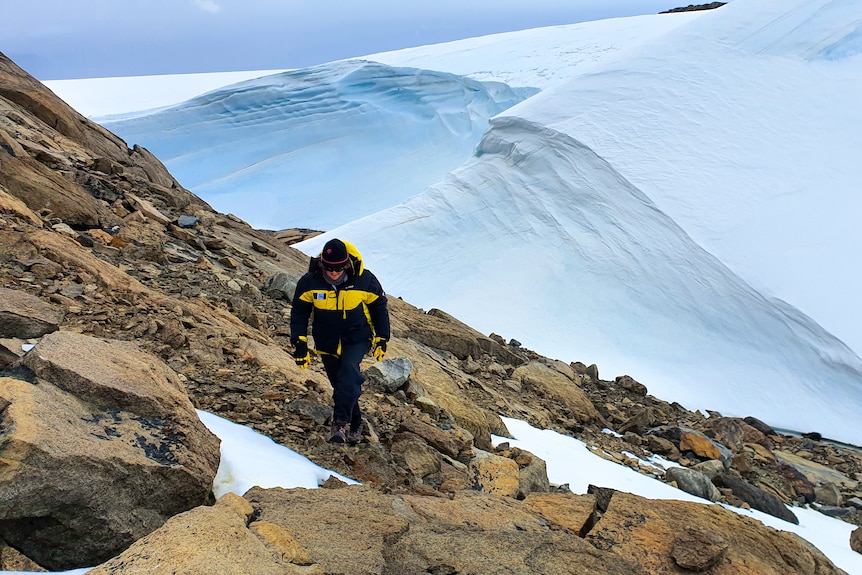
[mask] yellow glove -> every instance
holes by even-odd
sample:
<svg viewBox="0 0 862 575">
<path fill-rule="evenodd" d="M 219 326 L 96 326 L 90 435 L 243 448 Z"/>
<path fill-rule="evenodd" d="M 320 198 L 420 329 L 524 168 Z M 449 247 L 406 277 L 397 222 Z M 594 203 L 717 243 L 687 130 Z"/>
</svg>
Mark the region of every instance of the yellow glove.
<svg viewBox="0 0 862 575">
<path fill-rule="evenodd" d="M 294 357 L 296 365 L 300 367 L 300 369 L 307 369 L 310 363 L 310 355 L 308 352 L 304 357 L 300 358 L 301 357 Z"/>
<path fill-rule="evenodd" d="M 294 351 L 293 355 L 296 365 L 300 367 L 300 369 L 307 369 L 310 363 L 310 354 L 308 348 L 306 336 L 299 336 L 297 340 L 294 344 Z"/>
<path fill-rule="evenodd" d="M 386 352 L 387 346 L 387 339 L 385 338 L 375 337 L 372 342 L 372 353 L 377 361 L 381 361 L 384 357 Z"/>
</svg>

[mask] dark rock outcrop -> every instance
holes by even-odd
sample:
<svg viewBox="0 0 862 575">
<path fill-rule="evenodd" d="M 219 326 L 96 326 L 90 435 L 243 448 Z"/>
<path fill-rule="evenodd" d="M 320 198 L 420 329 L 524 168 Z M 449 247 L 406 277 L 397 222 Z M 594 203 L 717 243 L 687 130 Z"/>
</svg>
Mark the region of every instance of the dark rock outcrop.
<svg viewBox="0 0 862 575">
<path fill-rule="evenodd" d="M 798 524 L 798 518 L 779 500 L 774 496 L 760 489 L 746 481 L 729 473 L 722 473 L 713 478 L 713 482 L 717 487 L 729 489 L 734 496 L 756 509 L 794 524 Z"/>
</svg>

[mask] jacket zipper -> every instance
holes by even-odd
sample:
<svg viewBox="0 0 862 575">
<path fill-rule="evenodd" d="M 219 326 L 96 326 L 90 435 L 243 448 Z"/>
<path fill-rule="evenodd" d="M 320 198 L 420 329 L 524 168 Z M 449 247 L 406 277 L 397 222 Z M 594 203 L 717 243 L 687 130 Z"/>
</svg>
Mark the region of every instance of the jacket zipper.
<svg viewBox="0 0 862 575">
<path fill-rule="evenodd" d="M 346 321 L 346 309 L 343 301 L 341 298 L 341 292 L 337 286 L 332 286 L 336 294 L 336 309 L 342 310 L 343 314 L 342 319 Z"/>
</svg>

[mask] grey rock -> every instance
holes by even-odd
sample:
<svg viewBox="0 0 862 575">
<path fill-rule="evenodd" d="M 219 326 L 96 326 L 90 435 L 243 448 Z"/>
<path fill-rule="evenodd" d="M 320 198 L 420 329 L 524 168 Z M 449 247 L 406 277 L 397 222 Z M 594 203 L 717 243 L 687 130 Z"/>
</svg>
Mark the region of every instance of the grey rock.
<svg viewBox="0 0 862 575">
<path fill-rule="evenodd" d="M 547 466 L 545 461 L 537 456 L 531 454 L 529 463 L 525 466 L 519 468 L 519 487 L 516 499 L 524 499 L 529 493 L 546 493 L 551 491 L 550 483 L 547 474 Z"/>
<path fill-rule="evenodd" d="M 718 475 L 712 481 L 717 487 L 730 489 L 734 496 L 747 503 L 753 508 L 784 520 L 798 525 L 798 518 L 779 500 L 774 496 L 758 488 L 745 480 L 726 472 Z"/>
<path fill-rule="evenodd" d="M 298 399 L 291 402 L 288 406 L 288 410 L 304 415 L 319 425 L 323 425 L 332 417 L 333 408 L 314 401 L 303 399 Z"/>
<path fill-rule="evenodd" d="M 829 506 L 840 507 L 842 504 L 842 496 L 840 491 L 834 483 L 826 483 L 822 485 L 815 486 L 815 500 L 816 502 L 825 506 Z"/>
<path fill-rule="evenodd" d="M 194 216 L 183 215 L 179 217 L 177 221 L 177 225 L 181 228 L 191 228 L 197 225 L 200 219 Z"/>
<path fill-rule="evenodd" d="M 267 279 L 264 283 L 263 291 L 270 297 L 274 299 L 283 299 L 290 301 L 295 292 L 298 278 L 284 272 L 278 272 Z"/>
<path fill-rule="evenodd" d="M 377 363 L 365 370 L 368 383 L 381 387 L 388 393 L 393 393 L 399 389 L 408 379 L 413 369 L 413 363 L 409 358 L 403 357 L 386 359 Z"/>
<path fill-rule="evenodd" d="M 690 468 L 700 472 L 710 479 L 725 471 L 726 471 L 723 463 L 718 460 L 710 460 L 696 464 Z"/>
<path fill-rule="evenodd" d="M 23 291 L 4 288 L 0 288 L 0 337 L 25 339 L 39 337 L 57 330 L 65 313 L 58 307 L 44 302 L 35 296 Z"/>
<path fill-rule="evenodd" d="M 707 476 L 703 473 L 694 469 L 678 467 L 670 467 L 665 474 L 665 478 L 667 482 L 675 482 L 679 489 L 696 496 L 711 501 L 718 501 L 721 497 L 720 492 Z"/>
<path fill-rule="evenodd" d="M 825 505 L 816 505 L 812 506 L 821 513 L 830 517 L 839 518 L 846 517 L 852 513 L 852 510 L 849 508 L 837 506 Z"/>
</svg>

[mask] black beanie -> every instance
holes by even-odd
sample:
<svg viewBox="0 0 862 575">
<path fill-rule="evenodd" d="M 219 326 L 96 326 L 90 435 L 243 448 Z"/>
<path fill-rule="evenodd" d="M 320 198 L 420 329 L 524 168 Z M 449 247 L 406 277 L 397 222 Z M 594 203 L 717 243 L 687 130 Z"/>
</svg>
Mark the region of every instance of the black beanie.
<svg viewBox="0 0 862 575">
<path fill-rule="evenodd" d="M 349 258 L 346 246 L 341 240 L 333 239 L 327 242 L 322 251 L 320 257 L 322 268 L 332 270 L 340 270 L 347 266 Z"/>
</svg>

